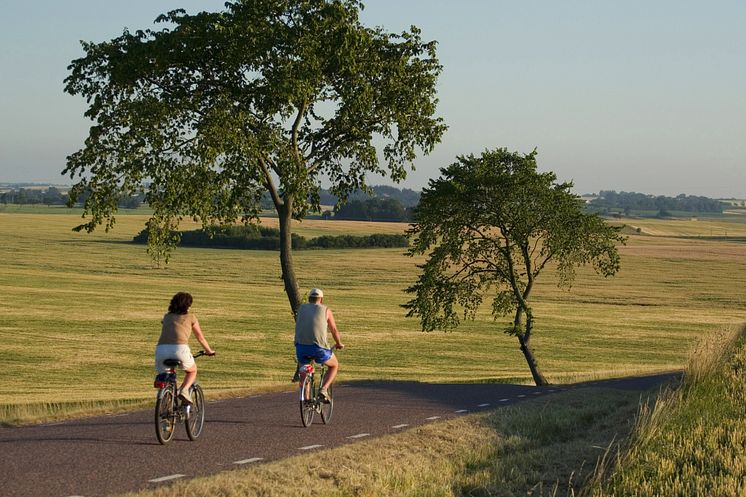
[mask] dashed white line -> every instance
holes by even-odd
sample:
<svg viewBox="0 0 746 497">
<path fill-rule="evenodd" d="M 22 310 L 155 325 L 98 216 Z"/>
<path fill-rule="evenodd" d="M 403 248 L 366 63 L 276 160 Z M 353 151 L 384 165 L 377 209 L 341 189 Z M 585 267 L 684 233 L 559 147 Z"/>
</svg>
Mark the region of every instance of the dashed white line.
<svg viewBox="0 0 746 497">
<path fill-rule="evenodd" d="M 504 399 L 500 399 L 499 402 L 506 402 L 510 400 L 509 398 L 502 398 Z"/>
<path fill-rule="evenodd" d="M 440 416 L 432 416 L 427 418 L 425 419 L 427 420 L 431 420 L 429 421 L 440 419 Z"/>
<path fill-rule="evenodd" d="M 527 396 L 522 394 L 517 396 L 519 398 L 524 398 Z"/>
<path fill-rule="evenodd" d="M 174 474 L 172 475 L 166 476 L 149 480 L 147 481 L 154 483 L 158 483 L 172 480 L 180 478 L 187 476 L 183 474 Z"/>
<path fill-rule="evenodd" d="M 241 465 L 243 464 L 247 464 L 260 461 L 264 459 L 260 457 L 255 457 L 253 458 L 252 458 L 236 461 L 235 460 L 233 464 Z"/>
<path fill-rule="evenodd" d="M 533 392 L 533 395 L 539 395 L 543 393 L 544 392 L 536 391 L 538 392 Z"/>
<path fill-rule="evenodd" d="M 457 413 L 466 413 L 469 411 L 465 409 L 461 409 L 454 412 Z"/>
<path fill-rule="evenodd" d="M 357 439 L 366 437 L 371 435 L 368 433 L 361 433 L 359 434 L 358 434 L 346 437 L 346 438 L 351 439 Z"/>
<path fill-rule="evenodd" d="M 392 426 L 392 428 L 397 429 L 403 428 L 409 426 L 408 424 L 400 424 Z"/>
<path fill-rule="evenodd" d="M 486 407 L 490 405 L 489 403 L 482 403 L 484 404 L 479 404 L 478 407 Z"/>
<path fill-rule="evenodd" d="M 317 444 L 315 445 L 311 445 L 303 447 L 301 447 L 297 450 L 312 450 L 318 448 L 323 447 L 323 445 Z"/>
</svg>

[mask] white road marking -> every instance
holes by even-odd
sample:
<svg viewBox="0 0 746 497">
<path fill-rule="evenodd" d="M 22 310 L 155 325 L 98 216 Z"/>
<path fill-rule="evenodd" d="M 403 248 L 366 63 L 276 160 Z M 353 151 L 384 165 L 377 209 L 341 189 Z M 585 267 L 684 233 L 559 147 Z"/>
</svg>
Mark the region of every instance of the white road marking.
<svg viewBox="0 0 746 497">
<path fill-rule="evenodd" d="M 486 407 L 490 405 L 489 403 L 482 403 L 484 404 L 479 404 L 478 407 Z"/>
<path fill-rule="evenodd" d="M 533 392 L 534 395 L 539 395 L 543 393 L 544 392 L 536 391 L 538 392 Z"/>
<path fill-rule="evenodd" d="M 522 394 L 517 396 L 519 398 L 523 398 L 527 396 Z"/>
<path fill-rule="evenodd" d="M 426 420 L 435 420 L 440 419 L 440 416 L 433 416 L 426 418 Z"/>
<path fill-rule="evenodd" d="M 371 435 L 368 433 L 361 433 L 356 435 L 345 437 L 349 439 L 354 439 L 363 438 Z"/>
<path fill-rule="evenodd" d="M 311 445 L 299 448 L 298 450 L 312 450 L 318 448 L 323 447 L 323 445 L 317 444 L 315 445 Z"/>
<path fill-rule="evenodd" d="M 465 413 L 469 411 L 465 409 L 463 409 L 455 411 L 455 413 Z"/>
<path fill-rule="evenodd" d="M 173 474 L 175 475 L 171 475 L 153 479 L 149 480 L 149 482 L 156 483 L 165 482 L 163 481 L 168 481 L 180 478 L 187 476 L 183 474 Z"/>
<path fill-rule="evenodd" d="M 400 425 L 396 425 L 392 426 L 392 428 L 399 429 L 399 428 L 403 428 L 409 426 L 408 424 L 398 424 Z"/>
<path fill-rule="evenodd" d="M 506 402 L 510 400 L 509 398 L 502 398 L 504 399 L 500 399 L 499 402 Z"/>
<path fill-rule="evenodd" d="M 232 464 L 242 465 L 243 464 L 247 464 L 260 461 L 264 459 L 260 457 L 255 457 L 253 458 L 252 458 L 236 461 Z"/>
</svg>

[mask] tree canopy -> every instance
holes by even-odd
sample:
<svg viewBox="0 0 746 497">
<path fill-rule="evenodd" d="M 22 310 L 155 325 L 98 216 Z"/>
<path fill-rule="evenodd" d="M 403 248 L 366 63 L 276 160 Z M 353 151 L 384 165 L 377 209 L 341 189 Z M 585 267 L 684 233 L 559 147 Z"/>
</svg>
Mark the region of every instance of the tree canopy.
<svg viewBox="0 0 746 497">
<path fill-rule="evenodd" d="M 83 191 L 91 192 L 84 205 L 89 221 L 77 228 L 91 231 L 98 225 L 114 226 L 118 195 L 143 191 L 154 213 L 148 224 L 151 255 L 167 258 L 180 220 L 185 216 L 208 224 L 255 220 L 263 193 L 268 191 L 279 216 L 282 242 L 280 259 L 285 289 L 293 313 L 301 302 L 291 253 L 291 218 L 300 219 L 318 204 L 322 177 L 331 183 L 330 191 L 343 200 L 354 190 L 366 189 L 366 174 L 373 172 L 402 180 L 417 153 L 429 153 L 446 130 L 441 118 L 436 117 L 436 81 L 441 70 L 434 41 L 424 42 L 415 26 L 399 35 L 361 25 L 358 17 L 363 4 L 356 0 L 240 0 L 226 3 L 226 11 L 191 15 L 177 9 L 157 18 L 163 29 L 129 32 L 104 43 L 83 42 L 84 56 L 71 62 L 64 87 L 68 93 L 85 97 L 89 105 L 85 115 L 94 121 L 84 147 L 69 157 L 64 173 L 78 179 L 71 192 L 71 202 Z"/>
<path fill-rule="evenodd" d="M 530 299 L 536 278 L 550 265 L 559 273 L 559 285 L 571 287 L 577 266 L 591 263 L 601 275 L 610 276 L 619 271 L 620 261 L 615 244 L 625 241 L 618 229 L 607 224 L 597 215 L 584 213 L 580 199 L 570 191 L 572 183 L 557 183 L 554 172 L 537 172 L 536 151 L 526 155 L 497 149 L 485 152 L 480 156 L 460 156 L 456 162 L 441 170 L 441 177 L 430 181 L 415 211 L 415 222 L 408 233 L 415 238 L 409 255 L 428 254 L 417 282 L 406 290 L 415 296 L 403 306 L 408 309 L 407 315 L 420 317 L 423 330 L 446 329 L 457 327 L 462 319 L 473 319 L 485 299 L 491 300 L 491 310 L 495 319 L 513 313 L 513 320 L 503 331 L 517 337 L 536 384 L 547 384 L 530 347 L 534 317 Z"/>
</svg>

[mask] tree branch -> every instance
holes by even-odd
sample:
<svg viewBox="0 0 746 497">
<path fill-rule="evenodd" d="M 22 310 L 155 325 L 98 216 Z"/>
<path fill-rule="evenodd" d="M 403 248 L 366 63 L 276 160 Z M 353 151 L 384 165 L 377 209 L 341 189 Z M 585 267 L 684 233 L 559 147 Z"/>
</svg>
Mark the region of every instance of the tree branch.
<svg viewBox="0 0 746 497">
<path fill-rule="evenodd" d="M 275 205 L 278 210 L 280 206 L 284 205 L 283 201 L 272 178 L 271 173 L 264 159 L 260 158 L 258 162 L 261 169 L 264 177 L 264 186 L 269 192 Z"/>
</svg>

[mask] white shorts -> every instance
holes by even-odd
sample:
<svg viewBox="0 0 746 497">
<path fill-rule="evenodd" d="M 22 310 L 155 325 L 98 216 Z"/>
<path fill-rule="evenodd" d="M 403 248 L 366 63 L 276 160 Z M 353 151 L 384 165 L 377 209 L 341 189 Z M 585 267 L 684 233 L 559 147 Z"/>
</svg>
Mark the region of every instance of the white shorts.
<svg viewBox="0 0 746 497">
<path fill-rule="evenodd" d="M 190 369 L 194 366 L 195 362 L 190 349 L 188 345 L 184 344 L 160 344 L 162 345 L 157 345 L 155 353 L 155 364 L 157 372 L 160 373 L 165 372 L 167 368 L 163 363 L 164 360 L 169 359 L 176 359 L 181 361 L 181 369 Z"/>
</svg>

